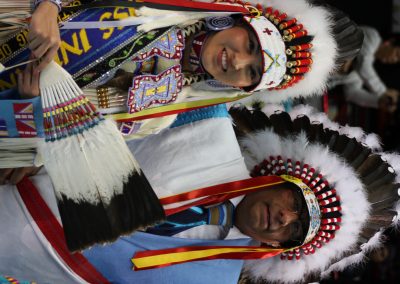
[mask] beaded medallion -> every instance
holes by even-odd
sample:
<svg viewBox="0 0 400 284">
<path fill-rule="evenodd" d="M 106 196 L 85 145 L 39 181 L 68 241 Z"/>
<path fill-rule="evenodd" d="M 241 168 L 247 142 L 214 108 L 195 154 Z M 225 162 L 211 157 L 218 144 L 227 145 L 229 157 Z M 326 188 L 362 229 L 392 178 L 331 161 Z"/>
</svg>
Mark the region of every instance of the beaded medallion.
<svg viewBox="0 0 400 284">
<path fill-rule="evenodd" d="M 168 69 L 158 75 L 143 75 L 134 77 L 133 85 L 129 90 L 128 103 L 129 112 L 132 113 L 140 111 L 154 104 L 165 104 L 176 100 L 177 94 L 182 90 L 183 76 L 180 65 L 176 65 Z"/>
</svg>

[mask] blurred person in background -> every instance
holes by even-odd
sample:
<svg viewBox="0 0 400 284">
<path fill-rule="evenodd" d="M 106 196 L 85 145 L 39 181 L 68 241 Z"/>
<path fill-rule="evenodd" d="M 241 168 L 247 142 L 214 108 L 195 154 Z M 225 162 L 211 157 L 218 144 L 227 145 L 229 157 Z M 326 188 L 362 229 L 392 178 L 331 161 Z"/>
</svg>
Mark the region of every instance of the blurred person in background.
<svg viewBox="0 0 400 284">
<path fill-rule="evenodd" d="M 364 34 L 364 40 L 360 52 L 356 58 L 345 62 L 335 75 L 330 78 L 329 88 L 333 88 L 341 85 L 347 101 L 351 102 L 363 107 L 378 108 L 386 112 L 392 113 L 396 111 L 399 94 L 397 89 L 388 88 L 381 79 L 374 67 L 374 62 L 378 60 L 383 63 L 392 64 L 398 62 L 400 57 L 399 48 L 394 46 L 389 42 L 383 42 L 379 33 L 375 28 L 364 26 L 360 28 Z"/>
</svg>

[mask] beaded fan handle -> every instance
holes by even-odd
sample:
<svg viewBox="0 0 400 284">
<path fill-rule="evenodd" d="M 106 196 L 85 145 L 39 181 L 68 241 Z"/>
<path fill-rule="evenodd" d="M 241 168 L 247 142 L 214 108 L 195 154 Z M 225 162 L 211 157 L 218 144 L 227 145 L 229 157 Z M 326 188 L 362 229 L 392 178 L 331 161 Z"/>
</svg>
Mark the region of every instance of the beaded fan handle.
<svg viewBox="0 0 400 284">
<path fill-rule="evenodd" d="M 65 81 L 61 81 L 49 88 L 45 88 L 41 89 L 41 95 L 43 110 L 45 137 L 46 141 L 53 141 L 65 138 L 82 132 L 98 124 L 103 119 L 94 106 L 82 93 L 82 92 L 72 78 L 67 78 Z"/>
</svg>

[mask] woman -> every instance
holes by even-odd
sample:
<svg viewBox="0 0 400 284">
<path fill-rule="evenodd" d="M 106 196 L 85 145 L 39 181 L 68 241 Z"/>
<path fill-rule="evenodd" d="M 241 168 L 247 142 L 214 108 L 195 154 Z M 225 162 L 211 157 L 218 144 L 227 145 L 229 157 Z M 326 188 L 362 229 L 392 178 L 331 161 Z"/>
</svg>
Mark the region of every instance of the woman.
<svg viewBox="0 0 400 284">
<path fill-rule="evenodd" d="M 121 131 L 128 135 L 145 135 L 156 132 L 172 123 L 176 114 L 186 110 L 240 99 L 255 93 L 265 101 L 280 101 L 294 96 L 318 93 L 324 88 L 326 77 L 334 66 L 336 44 L 330 28 L 329 12 L 321 7 L 310 7 L 306 1 L 274 1 L 265 2 L 272 7 L 248 6 L 239 1 L 211 3 L 183 1 L 178 6 L 165 1 L 147 1 L 136 3 L 119 1 L 117 8 L 97 7 L 89 4 L 63 9 L 59 17 L 62 21 L 60 47 L 54 59 L 72 74 L 78 85 L 85 88 L 85 93 L 103 113 L 112 113 L 115 120 L 121 123 Z M 37 70 L 41 70 L 54 54 L 57 38 L 55 27 L 55 4 L 50 1 L 38 1 L 38 7 L 32 18 L 29 47 L 36 58 L 43 57 L 43 62 L 39 64 Z M 3 44 L 17 47 L 19 54 L 13 53 L 2 60 L 3 65 L 10 66 L 27 59 L 29 53 L 25 30 Z M 4 72 L 2 89 L 13 86 L 13 69 L 10 73 Z M 46 26 L 46 38 L 41 18 L 47 13 L 46 24 L 52 16 L 53 25 Z M 126 25 L 130 22 L 130 28 L 117 25 Z"/>
<path fill-rule="evenodd" d="M 194 78 L 203 78 L 203 76 L 193 76 L 185 81 L 192 86 L 183 87 L 176 101 L 186 101 L 182 96 L 189 95 L 190 101 L 167 108 L 159 107 L 132 113 L 126 112 L 127 92 L 132 83 L 132 74 L 116 66 L 117 76 L 105 83 L 106 87 L 91 88 L 84 90 L 89 98 L 103 113 L 122 112 L 112 117 L 120 123 L 120 130 L 129 139 L 157 132 L 173 122 L 178 112 L 204 105 L 224 102 L 242 96 L 253 82 L 241 82 L 234 75 L 244 76 L 248 73 L 258 73 L 257 62 L 254 67 L 246 63 L 258 55 L 257 47 L 261 41 L 254 41 L 254 30 L 236 15 L 237 26 L 220 31 L 208 31 L 210 40 L 203 48 L 202 62 L 194 57 L 190 60 L 194 65 L 188 64 L 188 55 L 193 55 L 186 52 L 181 60 L 185 61 L 184 69 L 188 70 L 196 65 L 201 72 L 202 67 L 221 81 L 228 80 L 228 84 L 237 84 L 246 90 L 233 89 L 225 91 L 219 83 L 219 88 L 210 88 L 218 81 L 210 80 L 195 83 Z M 57 5 L 61 1 L 36 1 L 36 10 L 32 17 L 28 38 L 30 48 L 34 57 L 42 59 L 41 63 L 29 64 L 27 68 L 18 74 L 18 88 L 23 98 L 32 101 L 33 115 L 38 117 L 34 136 L 43 134 L 43 128 L 41 124 L 41 111 L 39 98 L 30 98 L 39 95 L 38 73 L 55 54 L 60 41 L 55 16 L 58 12 Z M 312 43 L 313 62 L 312 67 L 305 75 L 303 80 L 286 89 L 272 89 L 253 92 L 253 97 L 266 101 L 280 101 L 292 96 L 313 94 L 323 88 L 326 77 L 333 63 L 333 58 L 327 54 L 335 46 L 323 31 L 313 38 Z M 333 32 L 338 48 L 337 60 L 339 64 L 357 55 L 362 43 L 362 33 L 352 21 L 340 11 L 332 10 L 335 24 Z M 290 1 L 273 1 L 269 3 L 294 16 L 312 28 L 311 34 L 317 33 L 317 29 L 323 29 L 327 12 L 319 8 L 311 9 L 301 1 L 295 1 L 295 5 Z M 11 105 L 3 107 L 1 118 L 2 128 L 1 137 L 22 137 L 17 130 L 11 131 L 6 124 L 14 124 L 14 115 Z M 10 180 L 15 184 L 26 174 L 34 173 L 37 168 L 21 168 L 17 170 L 1 170 L 0 183 Z M 71 52 L 67 53 L 71 39 L 65 40 L 55 58 L 67 68 L 74 69 L 61 58 L 66 56 L 68 62 L 86 60 L 82 48 L 83 58 L 74 57 Z M 185 30 L 188 35 L 185 44 L 190 46 L 194 43 L 193 34 L 204 28 L 205 23 L 201 20 L 198 24 L 190 25 Z M 112 13 L 105 13 L 106 19 L 126 17 L 134 13 L 133 8 L 115 8 Z M 0 87 L 3 89 L 12 87 L 17 81 L 14 76 L 7 80 L 8 73 L 1 74 Z M 158 59 L 146 63 L 138 62 L 138 67 L 130 61 L 126 65 L 131 69 L 135 67 L 138 73 L 140 68 L 154 69 L 154 61 L 163 61 Z M 96 31 L 101 33 L 101 37 L 118 37 L 118 28 L 103 28 Z M 22 53 L 27 57 L 30 52 L 27 48 L 28 41 L 24 41 L 24 31 L 22 36 L 16 35 L 23 47 Z M 224 61 L 230 69 L 222 70 L 222 54 L 226 54 Z M 75 31 L 61 30 L 64 37 L 73 35 Z M 194 55 L 201 52 L 199 45 L 195 44 Z M 0 98 L 7 99 L 13 98 L 4 92 Z M 228 47 L 226 52 L 222 47 L 225 43 L 220 40 L 225 40 Z M 218 97 L 214 100 L 202 100 L 206 97 Z M 254 55 L 249 51 L 250 47 L 255 49 Z M 94 30 L 89 30 L 84 35 L 89 35 Z M 126 33 L 127 27 L 120 29 Z M 305 56 L 308 52 L 299 52 Z M 141 114 L 147 119 L 141 120 Z M 205 35 L 202 31 L 199 36 Z M 201 88 L 206 86 L 207 91 Z M 64 13 L 65 18 L 69 15 Z"/>
</svg>

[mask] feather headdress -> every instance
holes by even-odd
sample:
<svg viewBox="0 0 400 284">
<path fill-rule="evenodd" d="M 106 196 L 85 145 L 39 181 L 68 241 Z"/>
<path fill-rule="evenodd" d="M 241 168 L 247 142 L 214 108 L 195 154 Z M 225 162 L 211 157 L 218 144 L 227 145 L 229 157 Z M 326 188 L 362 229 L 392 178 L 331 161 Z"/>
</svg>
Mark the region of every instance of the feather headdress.
<svg viewBox="0 0 400 284">
<path fill-rule="evenodd" d="M 382 229 L 398 222 L 399 205 L 398 176 L 398 164 L 399 156 L 379 153 L 367 146 L 368 135 L 358 131 L 357 138 L 347 136 L 350 128 L 337 126 L 334 122 L 327 123 L 331 129 L 317 119 L 328 121 L 326 117 L 311 112 L 309 108 L 303 108 L 309 115 L 314 117 L 312 121 L 299 109 L 295 109 L 293 119 L 288 113 L 280 112 L 268 116 L 257 110 L 250 111 L 245 108 L 233 108 L 230 112 L 235 122 L 241 129 L 237 130 L 237 135 L 244 135 L 240 142 L 244 159 L 253 178 L 208 187 L 160 199 L 161 203 L 168 208 L 165 214 L 172 214 L 193 206 L 214 204 L 237 196 L 265 190 L 288 181 L 296 184 L 303 194 L 309 216 L 309 226 L 303 242 L 293 247 L 270 247 L 264 244 L 249 246 L 202 246 L 184 247 L 152 251 L 137 252 L 132 260 L 135 269 L 139 270 L 166 266 L 196 260 L 223 259 L 245 259 L 244 272 L 250 279 L 291 283 L 304 281 L 311 276 L 323 277 L 328 269 L 338 269 L 362 260 L 366 252 L 380 244 Z"/>
<path fill-rule="evenodd" d="M 319 199 L 320 207 L 334 211 L 339 208 L 335 214 L 331 213 L 331 220 L 324 222 L 324 214 L 319 234 L 307 245 L 285 253 L 281 258 L 275 257 L 263 260 L 247 260 L 244 268 L 250 278 L 289 283 L 303 281 L 312 274 L 320 277 L 327 277 L 331 271 L 339 271 L 350 265 L 362 262 L 368 252 L 382 243 L 382 229 L 396 224 L 399 211 L 398 170 L 399 155 L 380 152 L 380 144 L 361 131 L 355 137 L 350 134 L 353 127 L 342 127 L 330 121 L 326 117 L 306 107 L 297 107 L 289 114 L 279 111 L 269 117 L 258 111 L 251 113 L 245 108 L 231 110 L 235 117 L 241 117 L 246 119 L 254 132 L 245 136 L 241 142 L 246 163 L 249 169 L 260 171 L 260 162 L 265 171 L 265 175 L 276 174 L 279 168 L 265 167 L 264 165 L 278 164 L 279 160 L 283 161 L 283 171 L 290 171 L 291 164 L 289 160 L 298 161 L 297 172 L 293 161 L 292 175 L 299 177 L 311 187 Z M 254 116 L 263 117 L 264 123 L 254 124 L 250 118 Z M 317 179 L 317 183 L 313 185 L 312 181 Z"/>
<path fill-rule="evenodd" d="M 245 100 L 249 101 L 260 100 L 265 102 L 274 103 L 297 97 L 304 97 L 324 93 L 329 75 L 345 60 L 353 58 L 361 47 L 363 35 L 361 29 L 342 12 L 332 7 L 317 6 L 308 1 L 296 0 L 280 1 L 276 0 L 249 1 L 279 29 L 285 43 L 287 58 L 276 64 L 286 64 L 287 70 L 284 81 L 276 88 L 267 88 L 272 80 L 266 80 L 267 87 L 256 92 L 250 97 Z M 309 44 L 292 44 L 303 37 L 309 37 Z M 258 32 L 261 42 L 265 37 L 265 29 L 258 29 L 263 32 Z M 269 48 L 264 49 L 269 53 Z M 250 5 L 247 1 L 245 5 Z"/>
</svg>

